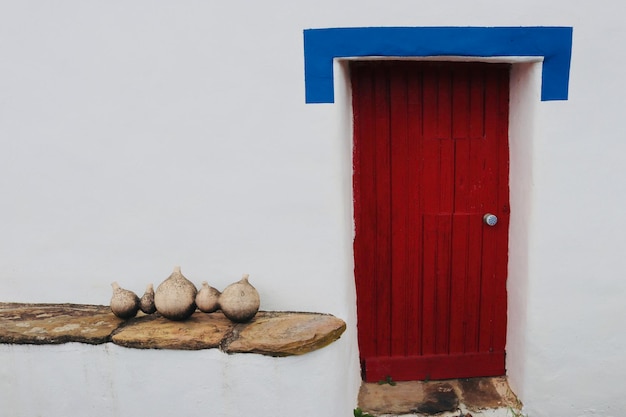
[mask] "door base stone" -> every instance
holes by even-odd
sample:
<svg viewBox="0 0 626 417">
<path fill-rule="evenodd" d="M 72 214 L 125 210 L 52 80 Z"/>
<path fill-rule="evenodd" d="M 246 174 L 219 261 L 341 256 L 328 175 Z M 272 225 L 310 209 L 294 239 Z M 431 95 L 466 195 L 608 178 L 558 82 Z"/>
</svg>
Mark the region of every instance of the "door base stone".
<svg viewBox="0 0 626 417">
<path fill-rule="evenodd" d="M 436 415 L 441 416 L 468 416 L 477 417 L 489 410 L 492 416 L 494 411 L 499 409 L 504 412 L 517 411 L 521 410 L 522 405 L 510 388 L 506 376 L 500 376 L 436 381 L 411 381 L 395 382 L 393 386 L 387 380 L 379 383 L 362 383 L 358 399 L 358 406 L 362 411 L 378 416 L 392 416 L 399 415 L 422 416 Z"/>
</svg>

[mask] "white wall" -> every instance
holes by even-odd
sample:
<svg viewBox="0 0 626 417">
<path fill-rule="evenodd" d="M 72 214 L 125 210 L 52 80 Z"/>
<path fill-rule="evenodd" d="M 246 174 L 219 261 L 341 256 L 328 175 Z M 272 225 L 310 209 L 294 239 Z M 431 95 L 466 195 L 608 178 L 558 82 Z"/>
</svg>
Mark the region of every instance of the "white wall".
<svg viewBox="0 0 626 417">
<path fill-rule="evenodd" d="M 46 382 L 53 370 L 36 364 L 77 353 L 113 372 L 110 392 L 101 381 L 86 389 L 79 374 L 82 364 L 67 360 L 65 392 L 75 394 L 77 410 L 90 410 L 85 392 L 126 396 L 106 410 L 123 414 L 137 405 L 131 397 L 133 388 L 150 386 L 152 373 L 135 374 L 123 364 L 162 360 L 167 390 L 176 388 L 178 367 L 209 357 L 211 374 L 254 362 L 255 369 L 280 377 L 288 413 L 294 397 L 306 411 L 299 415 L 349 415 L 356 402 L 358 370 L 352 262 L 351 179 L 349 96 L 338 70 L 337 104 L 308 106 L 304 102 L 302 32 L 303 28 L 365 26 L 453 26 L 562 25 L 575 27 L 569 101 L 539 103 L 536 91 L 537 66 L 520 72 L 531 93 L 519 89 L 521 120 L 532 125 L 512 132 L 511 161 L 511 190 L 522 194 L 513 195 L 508 363 L 510 377 L 532 416 L 614 416 L 626 406 L 622 393 L 626 336 L 619 325 L 624 318 L 626 221 L 622 215 L 625 202 L 624 77 L 626 31 L 622 23 L 623 5 L 615 0 L 599 4 L 563 1 L 381 1 L 251 2 L 68 1 L 3 2 L 0 6 L 0 217 L 0 292 L 2 301 L 108 303 L 112 280 L 138 292 L 166 278 L 175 264 L 196 284 L 205 279 L 222 288 L 247 271 L 261 295 L 263 309 L 319 311 L 334 314 L 347 321 L 349 329 L 338 343 L 303 359 L 223 357 L 217 352 L 191 353 L 136 351 L 110 347 L 3 347 L 0 373 L 22 381 L 1 399 L 27 398 L 29 373 Z M 311 395 L 300 383 L 286 384 L 302 372 L 316 369 L 322 363 L 331 363 L 332 373 L 313 377 L 312 388 L 331 387 L 336 396 Z M 257 415 L 273 415 L 276 395 L 261 381 L 251 389 L 261 410 Z M 226 406 L 226 400 L 203 397 L 197 391 L 195 410 L 217 403 L 222 416 L 249 411 L 248 406 Z M 63 416 L 62 406 L 28 404 L 21 415 L 36 415 L 49 406 Z M 42 398 L 56 398 L 50 383 L 37 387 Z M 137 398 L 156 400 L 161 395 L 146 389 Z M 158 400 L 147 405 L 152 414 L 164 406 Z M 312 403 L 328 412 L 313 413 Z"/>
<path fill-rule="evenodd" d="M 615 69 L 623 65 L 626 55 L 617 46 L 626 34 L 613 14 L 620 12 L 610 6 L 600 11 L 582 9 L 574 26 L 573 54 L 569 102 L 542 103 L 537 112 L 534 133 L 533 201 L 529 261 L 525 381 L 524 395 L 528 409 L 533 415 L 561 414 L 599 416 L 619 415 L 625 404 L 622 376 L 626 373 L 626 338 L 621 330 L 625 309 L 626 282 L 621 278 L 626 268 L 624 255 L 626 223 L 622 214 L 626 196 L 623 179 L 625 175 L 624 112 L 623 99 L 626 85 Z M 617 53 L 609 59 L 604 55 L 609 50 Z"/>
<path fill-rule="evenodd" d="M 163 417 L 194 416 L 222 416 L 226 417 L 255 416 L 334 416 L 349 415 L 346 409 L 345 392 L 333 382 L 343 377 L 336 367 L 319 365 L 340 362 L 345 355 L 340 342 L 306 356 L 274 358 L 251 354 L 241 355 L 228 355 L 216 350 L 190 351 L 173 351 L 128 349 L 111 344 L 93 346 L 73 343 L 62 345 L 35 346 L 23 345 L 0 345 L 0 354 L 3 360 L 0 369 L 0 415 L 9 417 L 63 416 L 120 417 L 138 415 L 149 415 Z"/>
<path fill-rule="evenodd" d="M 532 275 L 530 268 L 530 260 L 533 218 L 535 179 L 533 167 L 535 141 L 537 137 L 536 126 L 536 117 L 540 107 L 541 70 L 542 62 L 514 63 L 511 73 L 509 135 L 510 159 L 510 201 L 513 213 L 509 228 L 510 239 L 509 248 L 509 262 L 507 288 L 508 295 L 507 358 L 506 366 L 510 382 L 519 398 L 525 398 L 525 375 L 527 352 L 529 285 Z"/>
</svg>

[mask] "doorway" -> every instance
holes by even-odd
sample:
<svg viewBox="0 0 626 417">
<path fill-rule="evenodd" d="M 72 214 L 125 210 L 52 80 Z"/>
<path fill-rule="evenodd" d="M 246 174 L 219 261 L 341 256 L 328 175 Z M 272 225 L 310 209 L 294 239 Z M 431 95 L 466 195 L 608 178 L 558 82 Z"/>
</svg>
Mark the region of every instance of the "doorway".
<svg viewBox="0 0 626 417">
<path fill-rule="evenodd" d="M 354 119 L 354 158 L 355 274 L 357 293 L 358 337 L 364 381 L 441 379 L 501 375 L 505 373 L 506 316 L 507 310 L 506 283 L 509 221 L 508 164 L 509 64 L 398 61 L 354 61 L 350 65 Z"/>
</svg>

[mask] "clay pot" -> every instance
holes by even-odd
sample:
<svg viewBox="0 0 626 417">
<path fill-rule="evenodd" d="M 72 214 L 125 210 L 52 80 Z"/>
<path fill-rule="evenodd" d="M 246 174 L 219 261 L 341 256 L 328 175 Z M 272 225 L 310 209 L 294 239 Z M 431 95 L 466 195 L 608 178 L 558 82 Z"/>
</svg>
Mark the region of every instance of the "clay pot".
<svg viewBox="0 0 626 417">
<path fill-rule="evenodd" d="M 110 303 L 110 308 L 115 315 L 120 318 L 126 319 L 134 317 L 138 313 L 140 301 L 137 295 L 133 292 L 120 287 L 117 282 L 113 282 L 111 285 L 113 289 L 113 294 Z"/>
<path fill-rule="evenodd" d="M 215 311 L 219 309 L 219 303 L 218 301 L 221 294 L 218 290 L 208 285 L 207 281 L 203 281 L 202 286 L 198 292 L 195 301 L 197 306 L 199 310 L 206 313 L 210 313 Z"/>
<path fill-rule="evenodd" d="M 249 274 L 245 274 L 241 280 L 228 286 L 222 293 L 219 298 L 219 304 L 222 311 L 226 317 L 235 322 L 246 322 L 252 319 L 258 311 L 260 306 L 260 298 L 257 291 L 248 281 Z"/>
<path fill-rule="evenodd" d="M 195 299 L 197 290 L 193 283 L 184 277 L 181 272 L 180 267 L 176 267 L 171 275 L 157 287 L 154 298 L 156 309 L 161 315 L 171 320 L 183 320 L 192 315 L 196 308 Z"/>
<path fill-rule="evenodd" d="M 154 299 L 155 297 L 155 293 L 153 288 L 153 284 L 149 284 L 146 289 L 144 294 L 140 300 L 140 308 L 143 313 L 148 314 L 153 314 L 156 310 Z"/>
</svg>

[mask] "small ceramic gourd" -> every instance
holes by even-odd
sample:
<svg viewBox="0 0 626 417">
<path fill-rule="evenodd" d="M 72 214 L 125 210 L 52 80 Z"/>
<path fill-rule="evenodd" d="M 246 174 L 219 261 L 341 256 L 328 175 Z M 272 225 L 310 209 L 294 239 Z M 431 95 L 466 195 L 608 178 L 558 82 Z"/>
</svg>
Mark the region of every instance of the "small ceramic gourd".
<svg viewBox="0 0 626 417">
<path fill-rule="evenodd" d="M 235 322 L 246 322 L 252 319 L 258 311 L 260 306 L 260 298 L 258 292 L 248 281 L 249 275 L 245 273 L 241 280 L 226 287 L 219 298 L 219 304 L 222 311 L 226 317 Z"/>
<path fill-rule="evenodd" d="M 144 294 L 140 300 L 140 308 L 143 313 L 148 314 L 153 314 L 156 310 L 154 299 L 155 295 L 154 289 L 152 283 L 148 284 L 148 285 Z"/>
<path fill-rule="evenodd" d="M 198 292 L 195 299 L 198 309 L 203 312 L 207 313 L 211 313 L 219 309 L 219 303 L 218 301 L 221 294 L 218 290 L 209 285 L 208 285 L 207 281 L 203 281 L 202 286 Z"/>
<path fill-rule="evenodd" d="M 164 317 L 171 320 L 184 320 L 192 315 L 196 308 L 195 299 L 197 293 L 197 289 L 194 284 L 182 275 L 180 267 L 177 266 L 171 275 L 157 287 L 154 298 L 156 310 Z"/>
<path fill-rule="evenodd" d="M 126 319 L 134 317 L 138 313 L 140 301 L 138 296 L 132 291 L 121 288 L 117 282 L 113 282 L 111 285 L 113 289 L 112 297 L 110 303 L 110 307 L 113 313 L 119 318 Z"/>
</svg>

